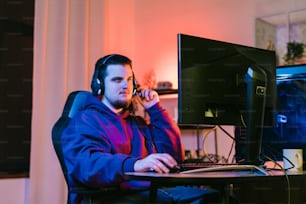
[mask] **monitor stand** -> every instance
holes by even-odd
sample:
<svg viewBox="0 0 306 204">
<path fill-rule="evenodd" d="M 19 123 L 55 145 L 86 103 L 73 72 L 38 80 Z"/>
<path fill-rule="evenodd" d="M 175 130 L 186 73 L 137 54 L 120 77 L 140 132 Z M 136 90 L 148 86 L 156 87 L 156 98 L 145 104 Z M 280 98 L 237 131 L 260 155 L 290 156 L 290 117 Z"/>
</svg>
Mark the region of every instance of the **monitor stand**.
<svg viewBox="0 0 306 204">
<path fill-rule="evenodd" d="M 246 131 L 246 138 L 245 142 L 246 152 L 246 156 L 245 160 L 240 164 L 245 165 L 261 165 L 262 163 L 260 158 L 262 137 L 263 128 L 264 122 L 266 90 L 267 88 L 267 77 L 266 73 L 262 68 L 256 67 L 249 67 L 245 76 L 246 84 L 247 82 L 247 91 L 246 98 L 247 96 L 246 117 L 246 121 L 245 125 Z"/>
</svg>

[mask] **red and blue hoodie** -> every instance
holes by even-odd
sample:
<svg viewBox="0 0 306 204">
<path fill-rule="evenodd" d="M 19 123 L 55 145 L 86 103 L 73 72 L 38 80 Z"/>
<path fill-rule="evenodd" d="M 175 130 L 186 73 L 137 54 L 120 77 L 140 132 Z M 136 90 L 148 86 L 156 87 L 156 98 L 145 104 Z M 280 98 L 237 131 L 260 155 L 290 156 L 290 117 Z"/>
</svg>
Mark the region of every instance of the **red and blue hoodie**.
<svg viewBox="0 0 306 204">
<path fill-rule="evenodd" d="M 179 163 L 183 161 L 184 156 L 184 152 L 180 134 L 180 130 L 167 111 L 158 103 L 146 110 L 149 115 L 150 123 L 148 124 L 142 117 L 133 115 L 128 111 L 118 114 L 114 113 L 97 98 L 93 96 L 87 99 L 86 104 L 86 108 L 75 115 L 69 123 L 67 128 L 63 132 L 62 136 L 63 152 L 64 158 L 67 168 L 68 175 L 67 175 L 70 188 L 100 188 L 114 186 L 124 189 L 132 189 L 147 188 L 150 183 L 139 181 L 125 181 L 123 176 L 125 172 L 130 172 L 134 171 L 134 164 L 137 160 L 145 157 L 152 153 L 168 153 L 174 157 Z M 80 203 L 82 199 L 79 195 L 71 194 L 70 200 L 74 203 Z"/>
</svg>

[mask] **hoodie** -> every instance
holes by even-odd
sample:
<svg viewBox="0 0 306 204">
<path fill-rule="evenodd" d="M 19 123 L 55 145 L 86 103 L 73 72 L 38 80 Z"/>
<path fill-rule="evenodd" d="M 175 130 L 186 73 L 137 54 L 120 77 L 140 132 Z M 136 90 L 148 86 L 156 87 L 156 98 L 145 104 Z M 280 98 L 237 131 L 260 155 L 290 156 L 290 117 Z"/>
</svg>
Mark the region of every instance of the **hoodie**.
<svg viewBox="0 0 306 204">
<path fill-rule="evenodd" d="M 88 187 L 92 188 L 113 187 L 118 187 L 124 189 L 136 189 L 149 187 L 149 183 L 141 181 L 124 181 L 124 173 L 134 171 L 134 164 L 137 160 L 145 157 L 152 153 L 168 153 L 176 159 L 179 163 L 183 161 L 184 153 L 178 126 L 174 123 L 168 112 L 158 103 L 146 110 L 150 118 L 149 125 L 142 117 L 133 115 L 128 111 L 118 114 L 114 113 L 97 98 L 93 96 L 87 98 L 85 109 L 77 113 L 68 124 L 62 135 L 63 152 L 68 174 L 68 180 L 70 188 L 77 188 Z M 80 200 L 79 195 L 71 194 L 71 201 Z"/>
</svg>

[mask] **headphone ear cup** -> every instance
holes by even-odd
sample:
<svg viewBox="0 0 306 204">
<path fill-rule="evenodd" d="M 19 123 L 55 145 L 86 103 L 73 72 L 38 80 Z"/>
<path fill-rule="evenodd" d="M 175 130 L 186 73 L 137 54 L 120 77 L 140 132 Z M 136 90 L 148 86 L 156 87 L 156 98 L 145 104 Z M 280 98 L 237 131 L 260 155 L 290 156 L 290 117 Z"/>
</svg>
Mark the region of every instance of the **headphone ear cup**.
<svg viewBox="0 0 306 204">
<path fill-rule="evenodd" d="M 136 95 L 137 91 L 135 88 L 133 91 L 133 95 L 132 93 L 133 96 Z"/>
<path fill-rule="evenodd" d="M 103 69 L 102 65 L 103 67 L 104 65 L 100 63 L 101 64 L 97 64 L 95 70 L 92 82 L 91 87 L 93 91 L 94 95 L 100 96 L 104 94 L 104 82 L 102 78 L 101 80 L 101 69 Z"/>
<path fill-rule="evenodd" d="M 137 85 L 138 87 L 137 82 L 135 78 L 136 77 L 132 77 L 134 78 L 133 81 L 133 95 L 136 95 L 137 91 L 137 87 L 138 89 Z M 132 75 L 134 76 L 134 74 Z"/>
<path fill-rule="evenodd" d="M 101 91 L 101 86 L 100 81 L 97 77 L 98 75 L 96 71 L 95 71 L 92 82 L 91 83 L 91 88 L 93 92 L 93 94 L 97 96 L 100 95 Z"/>
<path fill-rule="evenodd" d="M 104 94 L 105 86 L 104 88 L 104 84 L 103 80 L 100 84 L 100 89 L 101 91 L 100 95 L 103 95 Z"/>
</svg>

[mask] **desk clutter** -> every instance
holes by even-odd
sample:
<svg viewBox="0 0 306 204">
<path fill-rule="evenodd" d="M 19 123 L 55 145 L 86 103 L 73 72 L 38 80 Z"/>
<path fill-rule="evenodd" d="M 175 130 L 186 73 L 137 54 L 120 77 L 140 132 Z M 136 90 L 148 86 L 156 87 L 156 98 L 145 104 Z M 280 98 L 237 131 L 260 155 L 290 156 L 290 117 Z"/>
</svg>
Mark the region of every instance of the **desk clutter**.
<svg viewBox="0 0 306 204">
<path fill-rule="evenodd" d="M 228 159 L 223 156 L 215 154 L 209 153 L 207 153 L 203 150 L 185 150 L 185 163 L 222 163 L 228 163 Z"/>
<path fill-rule="evenodd" d="M 171 172 L 174 173 L 201 173 L 205 172 L 224 171 L 244 171 L 256 172 L 260 173 L 264 175 L 269 175 L 269 173 L 262 167 L 258 167 L 254 165 L 243 165 L 235 163 L 231 163 L 223 156 L 218 155 L 214 154 L 206 153 L 202 150 L 185 150 L 185 158 L 184 162 L 180 165 L 179 169 Z"/>
</svg>

